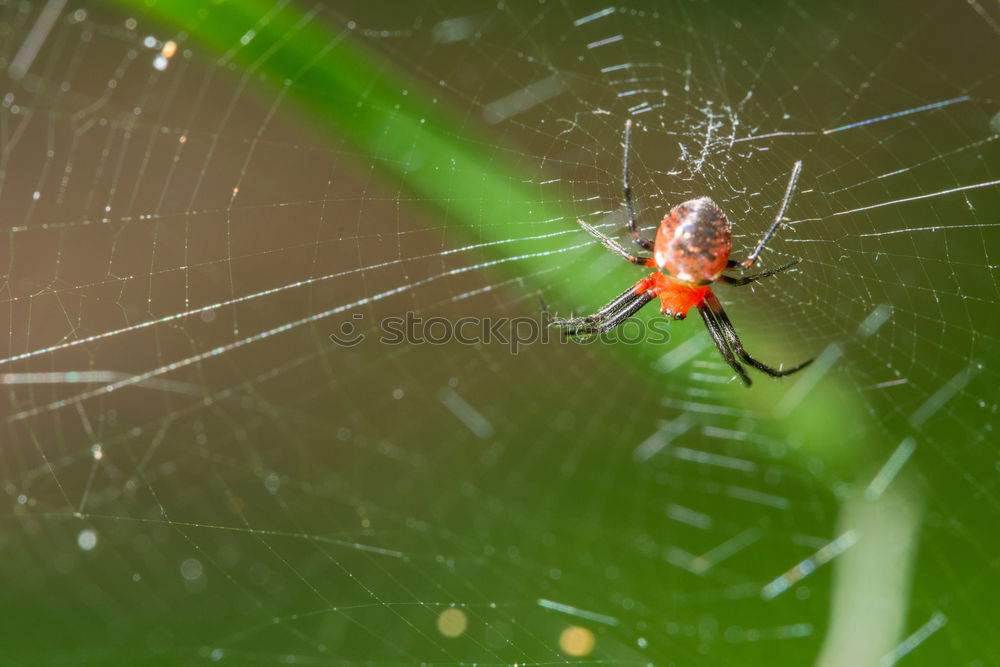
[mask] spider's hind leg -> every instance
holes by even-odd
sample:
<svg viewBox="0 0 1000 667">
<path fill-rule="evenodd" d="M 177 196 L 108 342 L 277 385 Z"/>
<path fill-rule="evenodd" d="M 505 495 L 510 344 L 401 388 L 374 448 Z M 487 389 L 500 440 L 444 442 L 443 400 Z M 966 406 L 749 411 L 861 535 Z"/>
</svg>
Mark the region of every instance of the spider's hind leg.
<svg viewBox="0 0 1000 667">
<path fill-rule="evenodd" d="M 742 286 L 784 271 L 800 263 L 801 259 L 798 258 L 779 267 L 756 274 L 740 277 L 732 277 L 724 275 L 720 275 L 717 281 L 727 284 L 737 286 Z M 738 264 L 730 260 L 729 266 L 738 266 Z"/>
<path fill-rule="evenodd" d="M 802 167 L 802 160 L 795 161 L 786 189 L 785 194 L 777 214 L 771 225 L 748 256 L 742 262 L 729 262 L 729 269 L 738 266 L 745 269 L 751 267 L 757 260 L 762 251 L 784 221 L 784 215 L 791 201 Z"/>
<path fill-rule="evenodd" d="M 595 228 L 582 220 L 577 220 L 578 224 L 582 227 L 589 233 L 596 238 L 606 247 L 630 262 L 639 266 L 654 267 L 655 265 L 653 258 L 633 255 L 626 250 L 620 243 L 606 236 Z"/>
<path fill-rule="evenodd" d="M 634 241 L 637 245 L 645 250 L 652 250 L 654 246 L 653 242 L 643 236 L 639 230 L 635 217 L 634 207 L 630 182 L 630 177 L 629 160 L 631 145 L 631 136 L 632 120 L 628 119 L 625 125 L 624 156 L 623 161 L 623 193 L 628 219 L 628 224 L 630 233 Z"/>
</svg>

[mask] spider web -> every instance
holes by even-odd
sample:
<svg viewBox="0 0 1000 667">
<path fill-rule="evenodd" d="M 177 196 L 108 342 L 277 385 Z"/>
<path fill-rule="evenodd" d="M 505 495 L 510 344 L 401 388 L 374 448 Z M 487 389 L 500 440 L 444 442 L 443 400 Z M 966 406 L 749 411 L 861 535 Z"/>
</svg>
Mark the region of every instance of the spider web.
<svg viewBox="0 0 1000 667">
<path fill-rule="evenodd" d="M 987 664 L 1000 662 L 991 634 L 998 515 L 996 443 L 1000 196 L 996 11 L 975 1 L 892 5 L 805 3 L 446 3 L 309 5 L 306 17 L 413 79 L 412 91 L 455 113 L 449 138 L 511 168 L 543 214 L 493 223 L 491 201 L 460 186 L 482 175 L 419 164 L 419 153 L 401 154 L 392 169 L 349 135 L 331 133 L 290 101 L 306 85 L 294 77 L 280 86 L 233 57 L 253 36 L 221 53 L 150 20 L 90 3 L 0 3 L 5 84 L 0 112 L 0 218 L 4 232 L 3 451 L 4 652 L 19 664 L 169 662 L 372 665 L 439 664 Z M 669 324 L 669 344 L 538 342 L 512 353 L 500 342 L 388 345 L 377 341 L 384 317 L 538 317 L 537 290 L 556 313 L 594 311 L 641 275 L 579 230 L 577 218 L 621 235 L 621 137 L 625 119 L 633 118 L 633 189 L 646 232 L 676 202 L 711 195 L 734 225 L 734 256 L 743 257 L 776 216 L 794 162 L 805 165 L 783 225 L 758 264 L 767 269 L 801 256 L 799 268 L 750 287 L 717 290 L 749 350 L 766 363 L 791 365 L 815 355 L 810 369 L 777 383 L 756 373 L 751 391 L 739 386 L 697 320 Z M 452 195 L 430 198 L 393 175 L 432 169 Z M 337 346 L 329 337 L 349 324 L 367 338 L 356 347 Z M 365 94 L 347 102 L 369 115 Z M 482 219 L 466 220 L 469 197 Z"/>
</svg>

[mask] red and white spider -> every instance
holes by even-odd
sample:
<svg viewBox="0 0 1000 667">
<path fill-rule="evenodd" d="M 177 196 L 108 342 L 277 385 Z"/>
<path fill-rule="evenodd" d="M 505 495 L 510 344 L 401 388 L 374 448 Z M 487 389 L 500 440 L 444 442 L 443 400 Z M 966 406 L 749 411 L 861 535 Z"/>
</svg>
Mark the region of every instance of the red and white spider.
<svg viewBox="0 0 1000 667">
<path fill-rule="evenodd" d="M 710 286 L 713 282 L 741 286 L 783 271 L 799 263 L 800 259 L 761 273 L 740 277 L 731 277 L 723 273 L 726 269 L 751 267 L 780 225 L 796 184 L 802 165 L 801 160 L 795 163 L 780 209 L 772 224 L 746 259 L 740 262 L 729 259 L 732 246 L 730 226 L 724 212 L 708 197 L 689 200 L 674 207 L 661 221 L 654 242 L 642 236 L 636 223 L 629 179 L 629 157 L 631 141 L 631 119 L 625 124 L 623 183 L 629 230 L 634 240 L 642 249 L 654 251 L 652 257 L 632 255 L 620 244 L 581 220 L 577 222 L 607 247 L 634 264 L 656 269 L 595 313 L 585 317 L 553 321 L 554 325 L 562 327 L 567 335 L 593 334 L 608 331 L 621 324 L 655 298 L 661 299 L 661 313 L 674 319 L 684 319 L 691 308 L 696 306 L 720 353 L 748 387 L 751 381 L 739 360 L 773 377 L 781 377 L 797 372 L 811 363 L 812 359 L 785 370 L 774 369 L 754 359 L 744 348 L 731 322 Z"/>
</svg>

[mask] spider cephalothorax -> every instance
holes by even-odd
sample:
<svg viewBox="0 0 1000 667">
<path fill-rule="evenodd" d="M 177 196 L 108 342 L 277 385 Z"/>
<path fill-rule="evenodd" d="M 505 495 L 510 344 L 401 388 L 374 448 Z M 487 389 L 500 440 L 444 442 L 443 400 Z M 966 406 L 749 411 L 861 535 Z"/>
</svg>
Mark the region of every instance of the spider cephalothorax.
<svg viewBox="0 0 1000 667">
<path fill-rule="evenodd" d="M 750 356 L 744 348 L 721 304 L 710 287 L 711 283 L 745 285 L 785 270 L 799 263 L 798 259 L 771 270 L 749 276 L 733 277 L 723 274 L 726 269 L 751 267 L 781 223 L 802 166 L 801 160 L 795 163 L 780 210 L 771 226 L 745 260 L 737 262 L 730 259 L 732 245 L 730 225 L 723 211 L 708 197 L 692 199 L 675 206 L 661 221 L 654 242 L 642 236 L 636 223 L 629 179 L 629 155 L 631 139 L 631 119 L 625 124 L 625 149 L 623 173 L 624 195 L 630 232 L 637 245 L 654 253 L 652 257 L 634 256 L 619 244 L 583 221 L 578 223 L 606 246 L 634 264 L 658 269 L 621 294 L 592 316 L 553 321 L 570 335 L 605 332 L 617 326 L 633 315 L 654 298 L 660 298 L 662 313 L 674 319 L 684 319 L 691 307 L 697 307 L 719 351 L 748 387 L 752 383 L 738 359 L 775 378 L 788 375 L 808 366 L 810 360 L 786 370 L 773 369 Z"/>
</svg>

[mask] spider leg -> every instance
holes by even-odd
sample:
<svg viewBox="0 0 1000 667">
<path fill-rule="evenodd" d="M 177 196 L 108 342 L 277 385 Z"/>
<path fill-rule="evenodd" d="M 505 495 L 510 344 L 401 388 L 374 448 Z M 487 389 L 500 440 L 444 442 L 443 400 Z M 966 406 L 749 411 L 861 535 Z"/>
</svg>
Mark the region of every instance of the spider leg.
<svg viewBox="0 0 1000 667">
<path fill-rule="evenodd" d="M 799 263 L 802 260 L 798 258 L 782 266 L 756 274 L 737 278 L 724 275 L 720 275 L 717 281 L 727 284 L 737 286 L 742 286 L 773 275 L 788 269 Z"/>
<path fill-rule="evenodd" d="M 655 267 L 654 258 L 631 255 L 620 243 L 604 235 L 596 229 L 582 220 L 578 220 L 578 223 L 589 233 L 598 239 L 604 246 L 618 254 L 630 262 L 642 266 Z"/>
<path fill-rule="evenodd" d="M 744 369 L 736 359 L 725 337 L 721 331 L 718 323 L 715 318 L 713 311 L 703 302 L 698 305 L 699 312 L 718 350 L 725 360 L 740 377 L 744 384 L 748 387 L 753 383 Z"/>
<path fill-rule="evenodd" d="M 655 298 L 647 293 L 636 294 L 635 298 L 624 307 L 602 320 L 593 320 L 589 323 L 584 322 L 582 327 L 576 328 L 572 326 L 565 331 L 566 335 L 571 336 L 600 333 L 608 331 L 618 326 L 634 315 L 643 307 Z"/>
<path fill-rule="evenodd" d="M 548 305 L 544 298 L 542 290 L 538 289 L 540 290 L 536 290 L 536 297 L 539 303 L 542 313 L 548 313 L 549 309 Z"/>
<path fill-rule="evenodd" d="M 636 223 L 630 181 L 629 159 L 631 143 L 631 132 L 632 122 L 629 118 L 625 124 L 624 158 L 623 161 L 623 189 L 628 219 L 629 229 L 633 239 L 637 245 L 646 250 L 652 250 L 654 245 L 652 241 L 642 236 Z"/>
<path fill-rule="evenodd" d="M 744 348 L 732 324 L 714 293 L 708 291 L 703 302 L 711 311 L 711 314 L 720 327 L 721 331 L 732 350 L 743 362 L 773 377 L 783 377 L 794 373 L 808 366 L 814 359 L 810 359 L 789 369 L 779 370 L 772 368 L 753 358 Z M 703 308 L 699 304 L 699 309 Z"/>
<path fill-rule="evenodd" d="M 605 319 L 614 313 L 622 307 L 630 303 L 640 295 L 632 286 L 611 301 L 595 313 L 587 316 L 565 319 L 556 319 L 552 321 L 552 325 L 563 327 L 573 327 L 591 323 Z"/>
<path fill-rule="evenodd" d="M 781 224 L 785 213 L 790 202 L 800 173 L 802 168 L 802 161 L 800 160 L 795 162 L 786 190 L 782 203 L 773 223 L 760 240 L 752 252 L 741 262 L 729 262 L 729 269 L 738 266 L 744 268 L 749 268 L 756 262 L 763 249 L 775 233 Z"/>
</svg>

